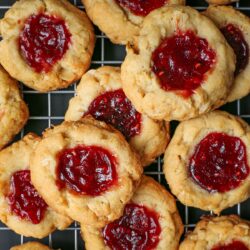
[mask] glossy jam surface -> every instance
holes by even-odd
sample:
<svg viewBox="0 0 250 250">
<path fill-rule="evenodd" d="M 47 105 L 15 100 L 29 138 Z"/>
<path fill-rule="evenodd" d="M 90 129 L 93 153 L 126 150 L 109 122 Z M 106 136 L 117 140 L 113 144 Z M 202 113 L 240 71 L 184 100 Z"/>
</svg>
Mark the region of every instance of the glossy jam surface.
<svg viewBox="0 0 250 250">
<path fill-rule="evenodd" d="M 202 84 L 205 79 L 205 74 L 212 69 L 215 63 L 216 57 L 215 51 L 210 48 L 207 40 L 200 38 L 192 31 L 187 31 L 184 33 L 178 33 L 171 37 L 168 37 L 164 39 L 152 54 L 152 70 L 158 78 L 161 88 L 167 91 L 177 91 L 185 97 L 189 97 L 193 92 L 196 89 Z"/>
<path fill-rule="evenodd" d="M 80 145 L 74 148 L 66 149 L 59 153 L 58 158 L 58 164 L 56 169 L 57 179 L 56 183 L 59 189 L 67 188 L 77 194 L 97 196 L 108 190 L 109 188 L 117 183 L 118 175 L 117 177 L 116 166 L 117 162 L 115 157 L 107 150 L 101 147 L 95 146 L 88 146 Z"/>
<path fill-rule="evenodd" d="M 210 133 L 197 145 L 189 163 L 189 173 L 192 179 L 200 186 L 209 192 L 226 192 L 236 188 L 248 177 L 249 173 L 249 168 L 247 160 L 247 154 L 246 147 L 244 143 L 241 139 L 237 137 L 233 137 L 223 133 Z"/>
<path fill-rule="evenodd" d="M 213 247 L 211 250 L 249 250 L 249 249 L 245 244 L 240 241 L 233 241 L 233 242 L 226 245 L 221 245 Z"/>
<path fill-rule="evenodd" d="M 128 139 L 136 135 L 140 134 L 141 128 L 141 114 L 136 111 L 132 104 L 129 100 L 125 95 L 122 89 L 117 89 L 119 90 L 111 91 L 107 92 L 99 96 L 95 99 L 91 103 L 87 112 L 85 115 L 90 114 L 96 119 L 100 120 L 112 125 L 122 133 Z"/>
<path fill-rule="evenodd" d="M 47 208 L 47 204 L 45 202 L 35 189 L 31 182 L 30 171 L 28 170 L 21 170 L 23 171 L 18 171 L 13 174 L 10 180 L 10 189 L 9 193 L 7 197 L 10 208 L 12 212 L 22 219 L 28 220 L 35 224 L 39 224 L 44 217 Z"/>
<path fill-rule="evenodd" d="M 123 216 L 117 220 L 107 225 L 102 231 L 105 243 L 108 246 L 113 250 L 128 250 L 126 249 L 135 250 L 149 250 L 154 249 L 157 247 L 159 240 L 159 236 L 161 232 L 161 228 L 159 222 L 159 217 L 157 213 L 151 210 L 144 206 L 135 204 L 128 204 L 125 208 Z"/>
<path fill-rule="evenodd" d="M 249 60 L 249 47 L 245 39 L 241 30 L 235 26 L 231 24 L 228 24 L 228 25 L 222 28 L 221 30 L 226 39 L 229 44 L 233 49 L 236 55 L 236 66 L 235 75 L 237 75 L 242 71 L 245 69 L 248 64 Z"/>
<path fill-rule="evenodd" d="M 30 66 L 37 72 L 49 72 L 52 68 L 54 64 L 62 58 L 68 49 L 71 39 L 71 35 L 65 23 L 61 18 L 40 13 L 40 14 L 30 16 L 26 21 L 23 29 L 19 37 L 19 46 L 21 53 L 23 57 Z"/>
<path fill-rule="evenodd" d="M 125 8 L 132 12 L 134 15 L 141 16 L 145 16 L 149 14 L 152 11 L 161 7 L 169 1 L 167 0 L 116 0 L 117 3 L 123 8 Z"/>
</svg>

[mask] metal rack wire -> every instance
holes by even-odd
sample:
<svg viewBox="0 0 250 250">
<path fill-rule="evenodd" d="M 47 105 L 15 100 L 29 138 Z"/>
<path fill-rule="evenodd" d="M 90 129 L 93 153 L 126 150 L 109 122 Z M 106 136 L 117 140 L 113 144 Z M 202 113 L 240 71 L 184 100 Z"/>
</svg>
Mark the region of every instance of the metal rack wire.
<svg viewBox="0 0 250 250">
<path fill-rule="evenodd" d="M 41 94 L 24 86 L 22 88 L 25 101 L 28 103 L 30 110 L 30 118 L 28 123 L 16 139 L 20 139 L 25 133 L 32 131 L 41 134 L 44 129 L 51 126 L 51 124 L 57 124 L 63 121 L 65 111 L 66 111 L 69 99 L 75 95 L 76 83 L 65 90 L 56 91 L 46 94 Z M 119 66 L 123 60 L 125 53 L 125 48 L 122 46 L 114 45 L 107 39 L 103 33 L 96 29 L 97 41 L 91 67 L 96 68 L 105 65 L 114 65 Z M 40 241 L 55 249 L 60 248 L 63 250 L 75 250 L 84 249 L 84 244 L 81 238 L 79 224 L 73 223 L 69 228 L 64 231 L 57 231 Z M 17 235 L 0 222 L 0 250 L 7 250 L 11 247 L 34 239 L 29 238 Z M 192 229 L 202 215 L 209 213 L 193 208 L 185 206 L 176 201 L 185 226 L 185 231 Z M 222 109 L 226 110 L 233 114 L 240 116 L 250 124 L 250 95 L 248 97 L 225 106 Z M 168 189 L 162 170 L 162 158 L 158 158 L 151 166 L 146 169 L 145 173 L 151 176 Z M 237 214 L 246 219 L 250 220 L 250 200 L 223 211 L 223 214 Z M 250 16 L 250 0 L 240 0 L 240 3 L 236 3 L 235 7 Z M 0 16 L 1 18 L 4 14 L 16 0 L 1 0 L 0 5 Z M 204 10 L 207 6 L 204 0 L 187 0 L 187 4 L 194 7 L 199 10 Z M 69 0 L 80 9 L 84 8 L 81 3 L 81 0 Z M 171 123 L 172 132 L 177 123 Z"/>
</svg>

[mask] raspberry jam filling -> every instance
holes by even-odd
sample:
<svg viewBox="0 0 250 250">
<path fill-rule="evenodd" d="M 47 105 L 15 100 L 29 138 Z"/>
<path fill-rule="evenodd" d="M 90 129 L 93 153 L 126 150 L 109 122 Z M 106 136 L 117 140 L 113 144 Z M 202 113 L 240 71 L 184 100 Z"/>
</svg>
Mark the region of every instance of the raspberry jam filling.
<svg viewBox="0 0 250 250">
<path fill-rule="evenodd" d="M 249 250 L 249 249 L 245 244 L 240 241 L 233 241 L 233 242 L 226 245 L 221 245 L 213 247 L 211 250 Z"/>
<path fill-rule="evenodd" d="M 108 190 L 109 188 L 117 183 L 118 175 L 117 177 L 116 166 L 117 162 L 115 157 L 107 150 L 101 147 L 97 146 L 88 146 L 80 145 L 71 149 L 66 149 L 59 153 L 58 158 L 58 162 L 56 170 L 57 179 L 56 183 L 59 189 L 67 188 L 77 194 L 97 196 Z"/>
<path fill-rule="evenodd" d="M 40 195 L 38 193 L 34 187 L 31 182 L 30 171 L 28 170 L 21 170 L 23 171 L 18 171 L 13 174 L 10 180 L 10 189 L 9 193 L 7 197 L 10 208 L 12 212 L 22 219 L 30 220 L 33 224 L 39 224 L 44 217 L 45 213 L 47 209 L 47 205 Z"/>
<path fill-rule="evenodd" d="M 117 3 L 123 8 L 125 8 L 132 12 L 134 15 L 141 16 L 145 16 L 149 14 L 152 11 L 161 7 L 169 1 L 167 0 L 116 0 Z"/>
<path fill-rule="evenodd" d="M 201 187 L 209 192 L 219 192 L 221 193 L 229 191 L 236 188 L 248 177 L 249 173 L 249 168 L 247 160 L 247 156 L 246 147 L 244 143 L 240 138 L 227 135 L 223 133 L 215 133 L 217 132 L 209 134 L 197 145 L 191 158 L 188 166 L 189 174 L 194 181 Z"/>
<path fill-rule="evenodd" d="M 122 89 L 119 89 L 114 91 L 110 91 L 103 94 L 94 99 L 90 105 L 86 114 L 91 114 L 95 119 L 100 120 L 112 125 L 122 133 L 128 140 L 132 137 L 139 134 L 141 130 L 141 114 L 136 111 L 132 104 L 129 100 L 125 95 Z"/>
<path fill-rule="evenodd" d="M 205 74 L 213 68 L 216 60 L 216 53 L 209 46 L 207 40 L 199 37 L 192 31 L 187 31 L 184 33 L 178 33 L 171 37 L 168 37 L 164 39 L 152 54 L 152 70 L 158 78 L 161 88 L 167 91 L 179 91 L 184 97 L 188 97 L 192 95 L 194 90 L 198 88 L 202 84 L 205 79 Z"/>
<path fill-rule="evenodd" d="M 232 47 L 236 55 L 236 66 L 235 75 L 237 75 L 245 69 L 248 64 L 249 60 L 249 47 L 247 43 L 244 38 L 243 34 L 241 30 L 235 26 L 231 24 L 229 24 L 222 28 L 221 27 L 221 31 L 225 37 L 230 46 Z"/>
<path fill-rule="evenodd" d="M 49 72 L 52 68 L 55 63 L 61 59 L 69 48 L 69 44 L 71 40 L 71 35 L 63 20 L 61 18 L 40 13 L 35 15 L 30 16 L 26 21 L 23 29 L 19 37 L 19 47 L 21 54 L 28 64 L 30 66 L 38 73 L 43 72 Z"/>
<path fill-rule="evenodd" d="M 148 250 L 155 249 L 159 242 L 159 236 L 161 232 L 161 228 L 159 222 L 159 216 L 156 212 L 151 210 L 144 206 L 135 204 L 127 204 L 124 210 L 123 216 L 117 220 L 109 224 L 103 229 L 102 233 L 104 238 L 105 244 L 114 250 L 125 250 L 129 249 L 138 250 Z"/>
</svg>

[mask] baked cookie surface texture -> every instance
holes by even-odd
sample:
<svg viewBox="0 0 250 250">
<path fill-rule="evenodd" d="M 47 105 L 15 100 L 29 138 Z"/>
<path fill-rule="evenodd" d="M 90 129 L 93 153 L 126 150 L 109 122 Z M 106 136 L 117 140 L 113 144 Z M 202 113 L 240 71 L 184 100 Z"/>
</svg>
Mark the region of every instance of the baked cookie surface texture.
<svg viewBox="0 0 250 250">
<path fill-rule="evenodd" d="M 174 250 L 178 249 L 180 237 L 183 231 L 183 227 L 176 205 L 174 197 L 169 193 L 158 183 L 150 177 L 143 176 L 141 183 L 131 200 L 126 206 L 122 216 L 120 218 L 101 229 L 87 226 L 83 224 L 81 225 L 83 237 L 86 245 L 85 246 L 87 250 L 96 249 L 100 250 L 117 249 L 149 249 L 164 250 L 162 249 Z"/>
<path fill-rule="evenodd" d="M 0 32 L 3 38 L 0 44 L 0 51 L 1 55 L 0 62 L 9 74 L 14 78 L 24 83 L 29 87 L 42 92 L 46 92 L 61 88 L 65 88 L 75 81 L 79 79 L 88 68 L 90 64 L 95 42 L 93 27 L 86 14 L 75 7 L 65 0 L 20 0 L 15 3 L 5 14 L 3 19 L 0 20 Z"/>
<path fill-rule="evenodd" d="M 121 73 L 123 85 L 123 90 L 138 111 L 145 114 L 154 119 L 165 120 L 186 120 L 212 110 L 225 103 L 229 91 L 232 84 L 235 67 L 235 55 L 218 28 L 206 17 L 190 7 L 178 6 L 171 6 L 158 9 L 149 14 L 144 22 L 138 38 L 137 38 L 127 46 L 127 55 L 121 67 Z"/>
<path fill-rule="evenodd" d="M 250 161 L 250 129 L 249 125 L 239 118 L 222 111 L 215 111 L 205 115 L 180 123 L 165 153 L 164 160 L 164 172 L 168 183 L 173 194 L 185 205 L 199 208 L 205 210 L 211 210 L 218 215 L 224 209 L 246 200 L 249 196 L 250 177 L 249 173 Z"/>
<path fill-rule="evenodd" d="M 230 216 L 212 217 L 206 217 L 201 220 L 196 226 L 193 232 L 188 233 L 184 241 L 180 245 L 179 250 L 189 250 L 193 249 L 198 250 L 250 250 L 250 225 L 249 221 L 242 220 L 238 216 L 234 215 L 228 215 Z"/>
</svg>

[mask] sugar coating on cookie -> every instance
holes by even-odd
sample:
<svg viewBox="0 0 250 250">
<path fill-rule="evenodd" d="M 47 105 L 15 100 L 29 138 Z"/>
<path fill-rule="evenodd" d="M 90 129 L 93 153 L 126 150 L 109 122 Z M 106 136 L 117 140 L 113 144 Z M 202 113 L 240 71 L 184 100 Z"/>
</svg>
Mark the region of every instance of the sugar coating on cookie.
<svg viewBox="0 0 250 250">
<path fill-rule="evenodd" d="M 102 122 L 97 121 L 90 117 L 86 117 L 79 121 L 70 122 L 66 121 L 60 125 L 46 131 L 41 141 L 38 145 L 31 160 L 31 175 L 32 181 L 47 203 L 57 211 L 68 216 L 77 221 L 84 223 L 101 227 L 107 223 L 116 219 L 121 215 L 125 205 L 130 199 L 141 178 L 142 171 L 142 167 L 138 157 L 131 149 L 123 136 L 111 127 Z"/>
<path fill-rule="evenodd" d="M 127 55 L 121 67 L 121 75 L 123 86 L 123 90 L 138 111 L 147 115 L 152 118 L 162 120 L 186 120 L 212 110 L 225 103 L 228 94 L 233 80 L 233 75 L 235 68 L 235 57 L 232 49 L 227 43 L 225 39 L 216 26 L 206 17 L 190 7 L 178 6 L 171 6 L 158 9 L 148 15 L 144 22 L 138 38 L 137 38 L 127 46 Z"/>
<path fill-rule="evenodd" d="M 248 250 L 250 247 L 250 225 L 249 221 L 244 220 L 235 215 L 228 215 L 230 216 L 212 217 L 205 217 L 199 222 L 197 224 L 193 232 L 188 233 L 184 241 L 180 245 L 179 250 L 187 250 L 194 249 L 201 250 L 205 249 L 218 250 L 229 250 L 233 249 Z"/>
<path fill-rule="evenodd" d="M 0 170 L 0 220 L 16 233 L 24 235 L 27 237 L 31 237 L 42 238 L 47 236 L 57 228 L 62 230 L 69 226 L 71 222 L 69 218 L 61 215 L 52 210 L 46 203 L 35 188 L 31 181 L 29 165 L 30 156 L 40 140 L 40 138 L 34 134 L 28 134 L 21 140 L 13 144 L 0 152 L 0 159 L 1 163 Z"/>
<path fill-rule="evenodd" d="M 250 66 L 249 61 L 250 53 L 249 55 L 250 33 L 250 18 L 232 7 L 226 6 L 209 6 L 207 10 L 203 13 L 208 17 L 216 24 L 223 34 L 229 44 L 233 49 L 236 56 L 236 66 L 234 83 L 229 95 L 227 101 L 231 102 L 241 98 L 249 94 L 250 92 L 250 83 L 249 79 L 250 75 Z"/>
<path fill-rule="evenodd" d="M 249 125 L 239 118 L 222 111 L 215 111 L 191 120 L 182 122 L 177 128 L 173 137 L 165 153 L 164 160 L 164 173 L 172 191 L 183 204 L 199 208 L 205 210 L 211 210 L 217 214 L 223 210 L 245 200 L 249 197 L 250 159 L 249 151 L 250 143 L 250 130 Z"/>
<path fill-rule="evenodd" d="M 92 227 L 81 224 L 82 234 L 85 244 L 87 250 L 94 249 L 166 249 L 173 250 L 177 249 L 181 235 L 183 231 L 183 227 L 176 205 L 175 199 L 158 183 L 150 177 L 143 176 L 141 183 L 134 194 L 132 198 L 125 207 L 122 216 L 118 219 L 102 228 Z"/>
<path fill-rule="evenodd" d="M 3 38 L 0 44 L 0 51 L 2 55 L 0 61 L 3 66 L 11 76 L 24 83 L 29 87 L 42 92 L 47 92 L 53 90 L 67 87 L 75 81 L 79 79 L 88 68 L 90 64 L 94 48 L 95 39 L 92 25 L 85 13 L 81 11 L 65 0 L 19 0 L 8 10 L 0 21 L 0 32 Z"/>
<path fill-rule="evenodd" d="M 138 35 L 144 19 L 150 13 L 155 10 L 164 6 L 173 5 L 185 5 L 185 0 L 146 0 L 142 1 L 134 0 L 105 0 L 101 1 L 97 0 L 82 0 L 87 13 L 89 17 L 93 22 L 96 25 L 104 32 L 113 43 L 120 44 L 126 44 L 127 42 L 132 40 L 134 36 Z"/>
<path fill-rule="evenodd" d="M 24 126 L 28 119 L 29 115 L 28 107 L 23 100 L 21 96 L 17 82 L 9 76 L 7 72 L 0 66 L 0 119 L 1 117 L 0 124 L 0 149 L 2 148 L 12 140 L 15 135 L 19 133 Z"/>
<path fill-rule="evenodd" d="M 140 156 L 143 166 L 149 165 L 151 163 L 160 155 L 164 152 L 169 140 L 169 124 L 159 121 L 155 121 L 144 115 L 137 112 L 132 104 L 123 92 L 120 75 L 120 68 L 105 66 L 95 70 L 90 70 L 84 75 L 76 91 L 76 96 L 72 98 L 65 116 L 65 120 L 70 121 L 76 121 L 89 114 L 98 120 L 103 121 L 113 126 L 121 132 L 125 136 L 127 140 Z"/>
<path fill-rule="evenodd" d="M 30 242 L 17 246 L 13 247 L 9 250 L 51 250 L 50 248 L 38 242 Z"/>
</svg>

